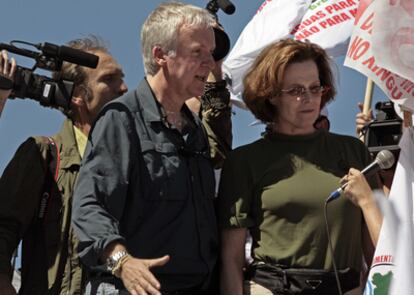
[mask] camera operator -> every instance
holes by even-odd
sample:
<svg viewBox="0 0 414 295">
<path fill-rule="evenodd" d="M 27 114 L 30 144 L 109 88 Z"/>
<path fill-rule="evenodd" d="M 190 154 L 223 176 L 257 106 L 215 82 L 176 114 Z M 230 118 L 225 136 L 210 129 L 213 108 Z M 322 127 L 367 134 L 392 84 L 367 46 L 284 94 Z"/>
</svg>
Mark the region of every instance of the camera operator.
<svg viewBox="0 0 414 295">
<path fill-rule="evenodd" d="M 64 110 L 66 119 L 60 132 L 50 138 L 44 137 L 31 137 L 22 144 L 6 168 L 0 180 L 0 295 L 12 295 L 17 294 L 9 281 L 12 271 L 10 263 L 13 252 L 22 240 L 22 269 L 21 278 L 22 282 L 19 294 L 81 294 L 82 282 L 84 278 L 76 252 L 77 242 L 70 225 L 73 187 L 79 170 L 91 125 L 103 105 L 126 92 L 127 88 L 123 80 L 123 73 L 121 67 L 109 53 L 107 49 L 96 36 L 70 41 L 67 46 L 100 56 L 96 70 L 65 62 L 61 72 L 62 78 L 74 81 L 76 85 L 72 96 L 69 110 Z M 14 60 L 8 68 L 6 52 L 2 54 L 3 75 L 10 78 L 15 68 Z M 7 97 L 11 91 L 1 91 L 2 98 Z M 57 177 L 50 175 L 55 168 Z M 52 151 L 57 148 L 55 160 Z M 46 207 L 41 204 L 46 199 Z M 49 199 L 42 197 L 49 195 Z M 44 213 L 42 208 L 46 208 Z"/>
<path fill-rule="evenodd" d="M 14 74 L 16 70 L 16 63 L 13 57 L 9 63 L 9 61 L 8 56 L 6 51 L 2 50 L 0 53 L 0 78 L 3 77 L 12 81 L 13 81 Z M 0 117 L 7 99 L 11 92 L 11 90 L 6 90 L 0 89 Z"/>
</svg>

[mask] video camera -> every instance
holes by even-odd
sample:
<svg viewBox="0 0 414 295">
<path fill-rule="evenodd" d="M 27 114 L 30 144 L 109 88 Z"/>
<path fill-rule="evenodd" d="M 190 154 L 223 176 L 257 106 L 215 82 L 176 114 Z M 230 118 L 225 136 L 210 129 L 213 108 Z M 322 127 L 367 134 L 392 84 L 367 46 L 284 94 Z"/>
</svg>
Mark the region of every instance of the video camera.
<svg viewBox="0 0 414 295">
<path fill-rule="evenodd" d="M 34 59 L 35 63 L 31 69 L 18 66 L 14 78 L 14 82 L 4 77 L 0 76 L 0 89 L 8 90 L 13 89 L 9 98 L 29 98 L 38 101 L 41 105 L 54 108 L 63 108 L 65 111 L 69 109 L 71 99 L 74 87 L 73 81 L 62 79 L 59 74 L 55 78 L 39 75 L 33 72 L 38 68 L 55 72 L 60 72 L 64 61 L 92 68 L 96 68 L 99 60 L 98 56 L 66 46 L 60 46 L 49 43 L 34 44 L 22 41 L 11 41 L 10 44 L 0 43 L 0 50 L 6 50 L 13 53 Z M 17 43 L 32 46 L 39 50 L 38 52 L 14 46 Z"/>
<path fill-rule="evenodd" d="M 216 43 L 216 47 L 213 53 L 213 57 L 216 62 L 222 59 L 227 55 L 230 50 L 230 40 L 228 36 L 225 31 L 218 28 L 214 28 L 215 39 Z M 228 0 L 210 0 L 207 5 L 206 8 L 215 18 L 219 25 L 218 19 L 217 12 L 219 8 L 223 10 L 226 14 L 233 14 L 235 11 L 235 6 Z"/>
<path fill-rule="evenodd" d="M 395 112 L 393 103 L 390 100 L 385 102 L 379 102 L 375 104 L 376 114 L 376 119 L 369 123 L 364 127 L 365 133 L 364 142 L 370 152 L 375 155 L 381 150 L 386 149 L 392 151 L 396 155 L 398 155 L 400 149 L 398 145 L 402 134 L 402 121 Z"/>
</svg>

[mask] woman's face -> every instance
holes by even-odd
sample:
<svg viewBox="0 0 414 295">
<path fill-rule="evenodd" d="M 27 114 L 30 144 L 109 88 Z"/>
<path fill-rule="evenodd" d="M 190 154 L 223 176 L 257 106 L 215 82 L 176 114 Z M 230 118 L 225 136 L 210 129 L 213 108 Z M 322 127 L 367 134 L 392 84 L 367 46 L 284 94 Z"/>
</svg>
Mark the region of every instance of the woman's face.
<svg viewBox="0 0 414 295">
<path fill-rule="evenodd" d="M 313 124 L 318 117 L 320 112 L 321 98 L 323 90 L 320 87 L 319 72 L 316 63 L 312 60 L 306 60 L 308 61 L 293 63 L 287 66 L 283 78 L 281 95 L 269 100 L 277 109 L 277 117 L 274 131 L 285 134 L 294 135 L 308 134 L 315 131 Z"/>
</svg>

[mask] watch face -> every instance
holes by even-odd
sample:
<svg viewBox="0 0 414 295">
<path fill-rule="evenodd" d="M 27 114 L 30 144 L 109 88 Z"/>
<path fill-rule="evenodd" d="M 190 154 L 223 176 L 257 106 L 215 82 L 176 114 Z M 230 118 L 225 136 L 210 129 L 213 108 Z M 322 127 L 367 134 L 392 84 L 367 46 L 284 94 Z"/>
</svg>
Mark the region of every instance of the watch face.
<svg viewBox="0 0 414 295">
<path fill-rule="evenodd" d="M 106 262 L 107 270 L 112 271 L 112 270 L 115 266 L 116 265 L 116 261 L 111 257 L 109 257 Z"/>
<path fill-rule="evenodd" d="M 117 264 L 120 259 L 128 254 L 126 251 L 119 251 L 107 258 L 106 263 L 107 270 L 111 271 L 115 268 Z"/>
</svg>

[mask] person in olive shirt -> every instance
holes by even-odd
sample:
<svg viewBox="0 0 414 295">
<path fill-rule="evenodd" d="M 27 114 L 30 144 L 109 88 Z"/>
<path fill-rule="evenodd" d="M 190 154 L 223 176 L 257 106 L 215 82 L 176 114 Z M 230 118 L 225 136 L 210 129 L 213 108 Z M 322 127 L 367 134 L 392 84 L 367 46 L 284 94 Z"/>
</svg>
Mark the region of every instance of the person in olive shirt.
<svg viewBox="0 0 414 295">
<path fill-rule="evenodd" d="M 75 192 L 73 224 L 79 239 L 79 254 L 83 263 L 90 267 L 105 268 L 118 278 L 115 282 L 117 288 L 123 295 L 126 291 L 137 294 L 201 294 L 208 284 L 217 257 L 218 241 L 213 201 L 215 193 L 214 176 L 206 134 L 197 115 L 190 112 L 184 102 L 189 98 L 199 96 L 203 93 L 208 75 L 215 65 L 212 55 L 215 45 L 213 29 L 216 20 L 205 10 L 191 5 L 174 2 L 162 4 L 152 12 L 145 22 L 141 32 L 142 49 L 146 76 L 136 90 L 108 104 L 99 115 L 91 132 Z"/>
<path fill-rule="evenodd" d="M 52 137 L 54 145 L 45 137 L 30 137 L 19 148 L 0 179 L 0 271 L 0 295 L 11 295 L 16 293 L 10 281 L 11 269 L 11 258 L 20 241 L 22 241 L 22 266 L 20 294 L 65 294 L 73 295 L 82 294 L 83 273 L 76 252 L 77 240 L 70 225 L 73 191 L 81 160 L 86 144 L 88 134 L 93 121 L 104 104 L 126 92 L 128 87 L 124 83 L 122 69 L 97 37 L 93 36 L 71 41 L 67 45 L 73 48 L 97 55 L 99 60 L 96 70 L 64 62 L 61 73 L 62 78 L 76 82 L 69 110 L 62 110 L 67 117 L 60 131 Z M 58 159 L 57 183 L 47 170 L 56 168 L 49 166 L 52 161 L 51 150 L 56 146 L 59 152 Z M 43 217 L 39 217 L 41 213 L 40 205 L 44 191 L 51 195 Z M 3 94 L 6 99 L 10 92 Z"/>
<path fill-rule="evenodd" d="M 243 97 L 248 107 L 259 120 L 270 123 L 270 127 L 263 137 L 252 143 L 235 149 L 225 161 L 221 178 L 218 198 L 219 222 L 221 230 L 221 294 L 241 295 L 302 294 L 339 294 L 332 270 L 334 259 L 338 268 L 342 271 L 339 277 L 344 292 L 358 287 L 363 252 L 368 263 L 371 259 L 378 237 L 382 219 L 367 181 L 359 171 L 370 163 L 370 156 L 365 146 L 356 138 L 331 133 L 324 129 L 316 129 L 314 123 L 324 105 L 335 96 L 335 88 L 328 56 L 323 49 L 312 43 L 286 39 L 269 45 L 259 55 L 244 81 Z M 329 249 L 324 217 L 324 204 L 331 192 L 337 189 L 343 181 L 349 182 L 344 191 L 344 196 L 330 203 L 328 209 L 328 220 L 334 252 L 333 258 Z M 244 247 L 247 229 L 251 232 L 253 264 L 249 267 L 245 282 L 243 277 L 244 259 Z M 377 186 L 374 178 L 370 184 Z"/>
</svg>

